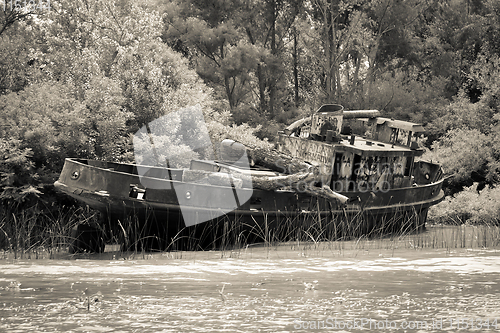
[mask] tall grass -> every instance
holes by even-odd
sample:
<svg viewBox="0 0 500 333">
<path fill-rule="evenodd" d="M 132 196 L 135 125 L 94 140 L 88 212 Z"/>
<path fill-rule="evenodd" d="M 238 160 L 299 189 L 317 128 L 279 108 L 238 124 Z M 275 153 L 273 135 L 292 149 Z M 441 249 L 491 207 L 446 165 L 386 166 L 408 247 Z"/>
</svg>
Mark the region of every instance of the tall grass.
<svg viewBox="0 0 500 333">
<path fill-rule="evenodd" d="M 435 225 L 429 228 L 430 232 L 414 235 L 408 238 L 407 245 L 412 248 L 434 248 L 453 249 L 468 248 L 472 249 L 483 248 L 494 248 L 500 246 L 500 226 L 490 224 L 470 225 L 464 224 L 459 226 L 439 225 Z"/>
<path fill-rule="evenodd" d="M 13 254 L 15 259 L 47 257 L 52 258 L 55 253 L 62 251 L 66 251 L 71 240 L 71 229 L 75 226 L 82 223 L 96 223 L 98 219 L 98 213 L 87 208 L 76 206 L 71 206 L 60 205 L 48 206 L 40 201 L 35 201 L 34 204 L 22 207 L 16 203 L 5 204 L 1 207 L 0 214 L 0 248 Z"/>
<path fill-rule="evenodd" d="M 183 251 L 218 250 L 221 257 L 233 256 L 238 257 L 241 252 L 255 244 L 266 247 L 270 251 L 284 244 L 301 251 L 325 251 L 339 253 L 349 250 L 362 251 L 374 249 L 411 249 L 442 248 L 446 249 L 499 247 L 500 243 L 500 228 L 497 222 L 484 222 L 471 225 L 460 224 L 455 226 L 436 224 L 424 230 L 423 221 L 427 212 L 414 211 L 403 211 L 378 215 L 376 219 L 363 210 L 343 210 L 341 214 L 335 213 L 327 214 L 319 211 L 288 215 L 284 214 L 275 218 L 266 214 L 249 216 L 223 216 L 218 219 L 192 227 L 167 229 L 168 224 L 183 225 L 181 220 L 156 219 L 154 215 L 147 216 L 145 224 L 143 217 L 133 214 L 122 220 L 116 221 L 103 221 L 98 213 L 87 208 L 76 206 L 60 206 L 48 207 L 39 202 L 20 210 L 15 206 L 5 206 L 0 212 L 0 248 L 10 253 L 16 258 L 53 258 L 56 253 L 66 252 L 71 241 L 71 231 L 77 224 L 100 225 L 105 230 L 108 243 L 122 243 L 121 251 L 136 254 L 141 253 L 145 256 L 149 250 L 174 253 L 176 258 L 182 258 Z"/>
</svg>

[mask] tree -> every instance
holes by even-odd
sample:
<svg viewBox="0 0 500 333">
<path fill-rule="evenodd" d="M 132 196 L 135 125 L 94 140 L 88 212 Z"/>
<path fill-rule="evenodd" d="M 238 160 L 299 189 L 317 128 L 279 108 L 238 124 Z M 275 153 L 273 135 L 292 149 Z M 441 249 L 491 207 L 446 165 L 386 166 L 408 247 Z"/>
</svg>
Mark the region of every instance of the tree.
<svg viewBox="0 0 500 333">
<path fill-rule="evenodd" d="M 30 38 L 29 34 L 25 34 L 21 26 L 17 32 L 14 28 L 0 37 L 0 95 L 8 93 L 12 91 L 18 91 L 23 89 L 30 82 L 35 70 L 34 71 L 34 66 L 30 66 L 30 53 L 29 48 L 30 42 Z"/>
<path fill-rule="evenodd" d="M 111 69 L 111 77 L 120 85 L 125 99 L 124 104 L 125 109 L 135 116 L 130 127 L 132 132 L 159 117 L 182 108 L 198 104 L 203 105 L 206 112 L 210 113 L 212 100 L 211 95 L 211 90 L 203 84 L 194 70 L 189 69 L 187 60 L 160 41 L 138 42 L 130 46 L 119 48 L 116 60 Z"/>
<path fill-rule="evenodd" d="M 127 128 L 126 123 L 134 117 L 134 114 L 123 107 L 125 100 L 118 82 L 110 78 L 101 76 L 95 76 L 90 79 L 88 88 L 84 92 L 84 101 L 86 108 L 83 115 L 85 120 L 81 130 L 89 138 L 89 155 L 94 158 L 110 160 L 120 160 L 126 141 Z"/>
<path fill-rule="evenodd" d="M 84 106 L 71 96 L 67 87 L 59 83 L 52 82 L 45 84 L 34 84 L 17 93 L 11 93 L 0 97 L 1 123 L 5 125 L 1 134 L 2 139 L 17 140 L 21 143 L 15 146 L 20 150 L 30 149 L 32 153 L 30 159 L 33 163 L 35 170 L 48 169 L 48 173 L 56 172 L 61 168 L 65 156 L 84 156 L 86 140 L 80 129 L 84 121 Z"/>
<path fill-rule="evenodd" d="M 248 40 L 253 45 L 257 45 L 266 51 L 265 57 L 262 58 L 262 63 L 258 63 L 255 70 L 255 74 L 257 81 L 256 85 L 259 98 L 259 106 L 261 113 L 268 112 L 270 117 L 275 117 L 284 106 L 278 107 L 278 100 L 288 100 L 287 95 L 289 95 L 289 89 L 286 81 L 290 78 L 285 74 L 294 70 L 289 61 L 291 55 L 293 56 L 288 45 L 297 33 L 293 26 L 302 9 L 303 5 L 303 0 L 268 0 L 251 2 L 253 6 L 245 8 L 245 14 L 242 18 Z"/>
<path fill-rule="evenodd" d="M 8 93 L 12 91 L 20 91 L 26 86 L 40 78 L 41 72 L 39 65 L 35 60 L 37 51 L 34 47 L 37 41 L 38 34 L 37 27 L 37 20 L 42 19 L 47 15 L 40 15 L 44 11 L 11 10 L 7 1 L 5 11 L 2 6 L 0 10 L 0 95 Z"/>
<path fill-rule="evenodd" d="M 283 96 L 287 97 L 286 68 L 289 69 L 286 44 L 291 35 L 292 25 L 301 7 L 302 1 L 298 0 L 283 1 L 273 0 L 238 1 L 229 3 L 215 0 L 207 2 L 194 1 L 186 2 L 173 2 L 168 7 L 164 40 L 183 51 L 196 66 L 198 72 L 205 81 L 217 90 L 222 89 L 232 112 L 239 113 L 256 111 L 262 116 L 274 117 L 277 113 L 277 103 Z M 245 112 L 237 109 L 244 102 Z"/>
<path fill-rule="evenodd" d="M 236 109 L 245 96 L 249 93 L 248 84 L 250 69 L 259 59 L 258 50 L 247 44 L 242 42 L 241 38 L 242 30 L 237 28 L 237 24 L 230 15 L 234 13 L 239 3 L 234 1 L 230 5 L 222 1 L 200 2 L 194 1 L 192 2 L 172 2 L 166 10 L 167 14 L 166 19 L 165 31 L 163 37 L 170 45 L 181 44 L 187 49 L 189 54 L 196 55 L 190 60 L 195 64 L 198 74 L 208 83 L 215 87 L 221 87 L 225 93 L 227 101 L 231 110 Z"/>
</svg>

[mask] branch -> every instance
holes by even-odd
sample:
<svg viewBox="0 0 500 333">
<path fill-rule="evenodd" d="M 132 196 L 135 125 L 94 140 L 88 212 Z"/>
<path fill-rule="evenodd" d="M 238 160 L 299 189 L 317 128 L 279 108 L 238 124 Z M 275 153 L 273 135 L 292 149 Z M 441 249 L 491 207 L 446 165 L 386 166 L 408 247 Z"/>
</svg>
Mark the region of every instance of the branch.
<svg viewBox="0 0 500 333">
<path fill-rule="evenodd" d="M 29 16 L 35 14 L 35 12 L 33 11 L 29 11 L 24 13 L 18 12 L 20 11 L 10 9 L 10 13 L 7 12 L 9 11 L 6 7 L 2 12 L 5 19 L 3 26 L 0 29 L 0 35 L 10 26 L 14 24 L 16 21 L 20 21 Z"/>
<path fill-rule="evenodd" d="M 382 15 L 379 22 L 378 34 L 381 35 L 385 32 L 381 32 L 382 30 L 382 25 L 385 17 L 389 9 L 391 0 L 387 0 L 386 6 L 384 10 L 383 11 Z"/>
<path fill-rule="evenodd" d="M 107 9 L 111 15 L 113 19 L 117 25 L 120 31 L 120 33 L 119 40 L 117 41 L 119 45 L 123 46 L 122 43 L 122 39 L 125 33 L 124 28 L 123 30 L 122 26 L 112 10 L 111 9 L 108 2 L 105 5 Z M 110 30 L 112 30 L 111 28 Z"/>
</svg>

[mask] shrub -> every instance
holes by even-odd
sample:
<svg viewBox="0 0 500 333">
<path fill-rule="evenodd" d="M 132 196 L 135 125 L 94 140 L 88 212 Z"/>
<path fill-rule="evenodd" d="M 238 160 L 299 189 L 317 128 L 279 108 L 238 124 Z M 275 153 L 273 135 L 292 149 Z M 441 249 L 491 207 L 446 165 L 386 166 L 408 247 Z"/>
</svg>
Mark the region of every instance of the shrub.
<svg viewBox="0 0 500 333">
<path fill-rule="evenodd" d="M 422 158 L 441 163 L 446 173 L 452 175 L 450 182 L 452 186 L 470 184 L 475 174 L 476 181 L 485 180 L 491 183 L 497 182 L 499 176 L 494 161 L 496 161 L 495 154 L 495 146 L 493 136 L 484 134 L 476 129 L 467 129 L 464 128 L 451 130 L 440 140 L 436 142 L 432 145 L 432 150 L 427 152 Z"/>
<path fill-rule="evenodd" d="M 500 221 L 500 187 L 485 187 L 480 193 L 477 189 L 479 183 L 475 183 L 471 186 L 466 188 L 462 191 L 452 196 L 447 197 L 444 201 L 437 205 L 431 207 L 429 211 L 429 219 L 435 222 L 460 224 L 465 223 L 470 223 L 475 224 L 479 223 L 494 224 L 498 225 Z"/>
</svg>

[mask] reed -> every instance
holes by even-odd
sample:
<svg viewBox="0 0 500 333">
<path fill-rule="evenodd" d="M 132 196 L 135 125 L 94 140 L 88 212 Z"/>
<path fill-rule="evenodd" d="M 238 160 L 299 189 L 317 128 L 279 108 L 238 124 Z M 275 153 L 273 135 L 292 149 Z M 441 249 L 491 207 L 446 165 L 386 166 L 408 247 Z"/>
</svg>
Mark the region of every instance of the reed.
<svg viewBox="0 0 500 333">
<path fill-rule="evenodd" d="M 145 259 L 152 250 L 163 253 L 170 252 L 174 258 L 183 258 L 185 251 L 218 250 L 221 257 L 237 258 L 252 245 L 264 246 L 269 252 L 284 244 L 306 255 L 313 253 L 330 253 L 342 256 L 348 249 L 357 252 L 384 249 L 443 249 L 492 248 L 500 246 L 500 227 L 497 223 L 465 224 L 459 219 L 455 220 L 455 225 L 445 225 L 441 224 L 429 225 L 425 231 L 422 225 L 422 212 L 414 211 L 379 215 L 377 220 L 360 210 L 356 211 L 345 210 L 340 214 L 325 214 L 318 211 L 298 214 L 291 217 L 285 214 L 274 219 L 265 214 L 258 216 L 239 216 L 233 217 L 223 216 L 218 219 L 189 228 L 180 228 L 171 234 L 167 228 L 170 222 L 179 225 L 183 220 L 168 221 L 149 216 L 144 224 L 143 217 L 133 214 L 122 221 L 107 221 L 98 213 L 87 208 L 76 206 L 57 205 L 48 207 L 38 202 L 27 209 L 19 209 L 15 206 L 5 206 L 0 212 L 0 249 L 4 251 L 4 257 L 23 258 L 53 258 L 59 253 L 66 252 L 72 240 L 71 231 L 77 224 L 102 225 L 101 232 L 106 235 L 107 242 L 123 244 L 121 251 L 123 256 L 141 254 Z"/>
<path fill-rule="evenodd" d="M 98 213 L 87 208 L 75 206 L 55 205 L 45 205 L 42 201 L 38 201 L 32 205 L 27 206 L 22 206 L 17 203 L 3 204 L 0 213 L 0 248 L 9 251 L 15 259 L 53 257 L 55 253 L 62 251 L 67 251 L 70 239 L 70 232 L 73 227 L 78 224 L 97 220 Z"/>
</svg>

